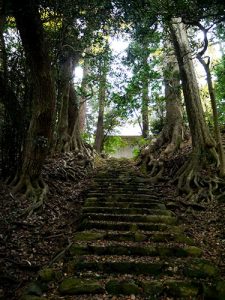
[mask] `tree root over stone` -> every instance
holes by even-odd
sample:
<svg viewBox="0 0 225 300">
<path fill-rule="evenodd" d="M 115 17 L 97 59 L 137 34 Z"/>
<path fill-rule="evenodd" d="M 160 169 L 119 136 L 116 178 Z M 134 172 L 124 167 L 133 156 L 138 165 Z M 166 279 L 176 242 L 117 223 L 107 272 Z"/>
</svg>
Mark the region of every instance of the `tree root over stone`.
<svg viewBox="0 0 225 300">
<path fill-rule="evenodd" d="M 24 210 L 21 215 L 21 217 L 24 216 L 30 217 L 33 213 L 35 211 L 43 207 L 45 199 L 46 199 L 48 190 L 48 187 L 41 178 L 32 181 L 30 177 L 28 176 L 21 176 L 19 180 L 17 175 L 16 177 L 11 184 L 12 187 L 13 185 L 13 191 L 12 189 L 13 194 L 15 194 L 22 193 L 26 198 L 31 200 L 32 202 L 30 206 L 25 209 Z"/>
<path fill-rule="evenodd" d="M 179 191 L 186 193 L 186 200 L 192 203 L 196 203 L 203 202 L 207 203 L 213 200 L 218 192 L 220 186 L 225 186 L 224 180 L 217 175 L 215 169 L 213 173 L 208 167 L 208 170 L 203 170 L 203 161 L 196 155 L 192 155 L 190 159 L 177 171 L 175 179 L 173 182 L 177 182 L 178 187 Z M 213 174 L 204 174 L 205 171 Z"/>
</svg>

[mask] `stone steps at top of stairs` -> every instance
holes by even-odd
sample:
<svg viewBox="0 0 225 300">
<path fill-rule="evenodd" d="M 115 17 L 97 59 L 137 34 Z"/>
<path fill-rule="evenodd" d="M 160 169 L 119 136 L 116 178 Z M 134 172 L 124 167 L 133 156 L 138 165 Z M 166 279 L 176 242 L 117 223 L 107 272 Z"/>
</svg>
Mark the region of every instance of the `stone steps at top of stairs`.
<svg viewBox="0 0 225 300">
<path fill-rule="evenodd" d="M 173 232 L 177 232 L 178 233 L 182 231 L 182 227 L 163 223 L 142 223 L 126 222 L 122 222 L 102 221 L 93 221 L 85 219 L 79 226 L 79 230 L 101 229 L 106 231 L 110 230 L 121 231 L 126 231 L 130 230 L 132 232 L 139 231 L 137 230 L 156 231 L 169 231 L 173 230 Z"/>
<path fill-rule="evenodd" d="M 144 194 L 138 194 L 134 193 L 129 195 L 127 194 L 117 194 L 119 193 L 113 194 L 109 193 L 109 194 L 102 193 L 98 193 L 92 192 L 94 193 L 89 193 L 87 196 L 87 201 L 91 199 L 101 201 L 99 200 L 111 201 L 126 202 L 135 200 L 135 202 L 142 202 L 146 203 L 147 202 L 149 203 L 154 201 L 155 202 L 161 203 L 164 202 L 164 198 L 162 196 L 161 198 L 155 195 L 151 194 L 150 195 Z"/>
<path fill-rule="evenodd" d="M 158 223 L 170 225 L 174 225 L 177 224 L 177 217 L 174 217 L 170 215 L 153 215 L 133 214 L 119 214 L 89 213 L 84 212 L 81 217 L 85 220 L 98 221 L 105 221 L 124 222 L 145 223 L 152 223 L 156 224 Z"/>
<path fill-rule="evenodd" d="M 126 202 L 129 200 L 125 201 L 106 201 L 102 199 L 94 198 L 88 198 L 88 200 L 84 203 L 84 207 L 86 208 L 91 207 L 99 207 L 112 208 L 110 207 L 116 208 L 114 207 L 121 208 L 133 208 L 142 209 L 140 208 L 149 209 L 159 209 L 163 210 L 167 208 L 166 207 L 165 204 L 161 203 L 160 204 L 158 200 L 150 201 L 146 201 L 138 202 L 138 200 L 134 202 L 134 201 Z"/>
<path fill-rule="evenodd" d="M 91 214 L 95 213 L 96 214 L 115 214 L 119 215 L 123 214 L 128 215 L 160 215 L 171 216 L 175 215 L 170 211 L 165 209 L 158 209 L 138 208 L 133 208 L 109 207 L 94 206 L 92 207 L 84 207 L 82 210 L 83 213 L 87 215 L 87 214 L 91 213 Z"/>
</svg>

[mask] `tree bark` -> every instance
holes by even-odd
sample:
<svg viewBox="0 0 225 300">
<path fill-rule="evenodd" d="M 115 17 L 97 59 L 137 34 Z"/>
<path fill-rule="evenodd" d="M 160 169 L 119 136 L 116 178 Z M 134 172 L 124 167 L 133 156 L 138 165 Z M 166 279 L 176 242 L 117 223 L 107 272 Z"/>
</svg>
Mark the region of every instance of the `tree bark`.
<svg viewBox="0 0 225 300">
<path fill-rule="evenodd" d="M 83 72 L 83 77 L 81 87 L 82 94 L 80 102 L 79 117 L 79 125 L 80 131 L 82 134 L 85 130 L 86 124 L 86 119 L 87 103 L 88 85 L 89 67 L 89 61 L 88 57 L 85 57 L 84 59 Z"/>
<path fill-rule="evenodd" d="M 22 191 L 26 187 L 26 194 L 32 196 L 35 200 L 39 199 L 43 203 L 44 191 L 46 192 L 46 188 L 41 179 L 41 170 L 49 150 L 49 145 L 52 138 L 52 117 L 55 106 L 55 92 L 52 78 L 50 60 L 48 50 L 45 39 L 42 24 L 38 10 L 38 7 L 34 1 L 21 1 L 13 0 L 13 12 L 26 54 L 27 62 L 30 68 L 33 88 L 32 109 L 32 115 L 24 150 L 21 170 L 16 180 L 17 184 L 15 188 L 15 192 Z"/>
<path fill-rule="evenodd" d="M 70 138 L 68 132 L 68 128 L 69 122 L 68 118 L 69 100 L 71 81 L 73 77 L 73 69 L 74 65 L 72 61 L 72 56 L 70 55 L 66 55 L 66 53 L 62 59 L 64 61 L 61 63 L 60 74 L 60 81 L 58 102 L 59 102 L 61 106 L 59 114 L 59 119 L 57 131 L 58 138 L 57 139 L 57 148 L 56 146 L 57 151 L 61 152 L 65 152 L 69 150 L 69 146 Z"/>
<path fill-rule="evenodd" d="M 162 130 L 154 143 L 144 150 L 142 154 L 142 164 L 144 168 L 147 167 L 155 181 L 160 179 L 162 176 L 164 160 L 169 157 L 179 148 L 184 136 L 183 131 L 183 113 L 182 106 L 178 64 L 176 58 L 174 54 L 171 50 L 171 46 L 168 42 L 165 47 L 166 49 L 165 57 L 164 59 L 165 63 L 164 74 L 165 90 L 166 112 L 166 116 L 164 125 Z M 154 158 L 156 153 L 157 155 L 157 159 Z M 160 154 L 158 159 L 159 152 Z"/>
<path fill-rule="evenodd" d="M 150 103 L 149 94 L 149 76 L 148 71 L 145 73 L 143 77 L 142 84 L 142 105 L 141 109 L 142 119 L 142 137 L 144 138 L 148 138 L 149 136 L 149 101 Z M 148 45 L 145 44 L 147 43 L 143 43 L 143 50 L 144 54 L 143 63 L 144 70 L 148 70 L 148 55 L 149 57 L 148 50 Z"/>
<path fill-rule="evenodd" d="M 99 85 L 98 104 L 99 105 L 98 118 L 96 132 L 94 145 L 94 149 L 99 153 L 101 153 L 103 149 L 104 133 L 104 113 L 106 97 L 106 93 L 107 73 L 107 64 L 106 59 L 104 59 L 103 66 L 101 71 Z"/>
<path fill-rule="evenodd" d="M 150 101 L 148 93 L 149 91 L 148 87 L 149 83 L 148 77 L 143 79 L 145 80 L 142 82 L 143 86 L 142 91 L 142 111 L 141 109 L 142 117 L 142 137 L 144 138 L 148 138 L 149 136 L 149 113 L 148 111 L 149 107 L 149 103 Z"/>
<path fill-rule="evenodd" d="M 213 85 L 212 78 L 209 65 L 210 65 L 210 60 L 206 63 L 204 59 L 203 59 L 201 55 L 197 55 L 197 57 L 200 62 L 204 68 L 206 73 L 206 77 L 211 103 L 213 114 L 214 132 L 219 156 L 220 164 L 220 176 L 223 177 L 225 176 L 225 156 L 222 141 L 219 125 L 218 116 L 218 112 L 217 108 L 216 101 L 215 93 Z"/>
<path fill-rule="evenodd" d="M 187 192 L 191 192 L 191 183 L 193 180 L 196 184 L 199 171 L 210 163 L 209 156 L 218 163 L 218 156 L 215 149 L 215 142 L 211 136 L 204 118 L 204 114 L 200 97 L 199 90 L 195 73 L 191 50 L 188 40 L 186 29 L 180 18 L 176 18 L 171 20 L 170 29 L 172 39 L 179 66 L 186 108 L 192 140 L 192 155 L 190 160 L 179 170 L 178 174 L 179 178 L 178 183 L 179 188 Z"/>
<path fill-rule="evenodd" d="M 184 136 L 183 131 L 184 131 L 183 122 L 183 114 L 181 96 L 181 91 L 179 71 L 178 64 L 175 55 L 171 51 L 171 46 L 169 43 L 167 46 L 167 52 L 165 60 L 166 65 L 164 72 L 165 89 L 166 109 L 166 113 L 165 124 L 162 131 L 161 135 L 162 141 L 163 139 L 163 144 L 167 144 L 166 148 L 161 155 L 167 155 L 167 156 L 171 155 L 179 148 Z"/>
</svg>

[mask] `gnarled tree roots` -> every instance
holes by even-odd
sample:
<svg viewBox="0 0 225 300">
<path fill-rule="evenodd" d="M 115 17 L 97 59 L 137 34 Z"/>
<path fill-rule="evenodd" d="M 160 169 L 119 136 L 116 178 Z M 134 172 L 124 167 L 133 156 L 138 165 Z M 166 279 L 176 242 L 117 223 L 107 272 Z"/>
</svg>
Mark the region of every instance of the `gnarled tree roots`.
<svg viewBox="0 0 225 300">
<path fill-rule="evenodd" d="M 20 193 L 24 195 L 27 198 L 31 200 L 31 202 L 30 206 L 25 209 L 22 213 L 21 216 L 25 216 L 30 217 L 33 213 L 35 211 L 41 208 L 44 204 L 48 190 L 47 186 L 41 178 L 40 178 L 36 180 L 32 180 L 28 175 L 24 176 L 22 175 L 18 180 L 18 175 L 11 184 L 12 188 L 13 186 L 12 192 L 15 194 Z"/>
<path fill-rule="evenodd" d="M 175 181 L 177 181 L 179 191 L 183 192 L 187 195 L 186 198 L 189 202 L 197 202 L 195 203 L 203 202 L 207 203 L 215 198 L 218 193 L 220 187 L 225 185 L 224 180 L 218 176 L 217 176 L 216 172 L 209 169 L 207 170 L 203 170 L 203 167 L 198 157 L 191 157 L 178 171 L 176 175 Z"/>
</svg>

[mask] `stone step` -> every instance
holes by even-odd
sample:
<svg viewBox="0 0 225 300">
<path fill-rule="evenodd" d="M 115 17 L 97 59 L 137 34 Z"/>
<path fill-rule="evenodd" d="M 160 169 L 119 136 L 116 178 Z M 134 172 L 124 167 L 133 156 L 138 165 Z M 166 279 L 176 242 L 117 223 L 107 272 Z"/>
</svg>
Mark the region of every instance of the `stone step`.
<svg viewBox="0 0 225 300">
<path fill-rule="evenodd" d="M 103 194 L 99 195 L 94 194 L 92 195 L 88 195 L 86 199 L 86 201 L 93 200 L 103 201 L 112 202 L 116 202 L 114 201 L 121 202 L 129 202 L 156 203 L 164 203 L 164 199 L 162 198 L 158 198 L 157 196 L 153 195 L 137 195 L 131 194 L 133 195 L 124 194 L 118 195 L 120 194 L 115 194 L 107 195 Z"/>
<path fill-rule="evenodd" d="M 130 278 L 122 279 L 115 277 L 108 280 L 87 279 L 76 277 L 70 277 L 64 279 L 60 285 L 59 289 L 60 295 L 79 295 L 83 294 L 88 295 L 108 293 L 109 297 L 103 299 L 111 299 L 111 295 L 115 295 L 119 296 L 124 295 L 142 295 L 142 297 L 149 296 L 142 299 L 162 299 L 168 299 L 168 297 L 176 297 L 175 299 L 197 299 L 208 299 L 207 296 L 209 293 L 214 295 L 214 297 L 209 299 L 223 299 L 223 288 L 218 283 L 213 286 L 210 286 L 206 283 L 196 283 L 195 281 L 169 278 L 161 281 L 157 280 L 147 280 L 142 278 L 135 280 Z M 166 298 L 162 297 L 166 295 Z"/>
<path fill-rule="evenodd" d="M 124 193 L 118 193 L 115 191 L 112 192 L 108 191 L 108 193 L 98 192 L 90 192 L 87 194 L 87 198 L 91 198 L 96 197 L 96 198 L 115 199 L 130 199 L 128 200 L 137 199 L 144 199 L 148 200 L 153 199 L 161 199 L 162 197 L 158 194 L 148 193 L 150 194 L 142 193 L 130 193 L 132 194 Z"/>
<path fill-rule="evenodd" d="M 82 209 L 82 212 L 86 214 L 92 213 L 96 213 L 105 214 L 103 213 L 110 214 L 122 214 L 129 215 L 129 214 L 133 215 L 137 214 L 146 215 L 160 215 L 171 216 L 174 214 L 170 211 L 165 209 L 164 210 L 160 209 L 156 209 L 136 208 L 121 208 L 115 207 L 113 208 L 96 206 L 94 207 L 86 207 Z"/>
<path fill-rule="evenodd" d="M 195 257 L 200 257 L 202 253 L 201 249 L 195 246 L 185 246 L 177 244 L 165 245 L 160 243 L 156 244 L 151 243 L 144 243 L 142 246 L 140 243 L 128 242 L 124 243 L 120 242 L 104 241 L 102 245 L 98 242 L 83 242 L 75 243 L 70 247 L 69 251 L 70 255 L 74 256 L 81 255 L 114 255 L 137 256 L 147 256 L 170 257 L 186 257 L 190 256 Z"/>
<path fill-rule="evenodd" d="M 125 202 L 111 201 L 97 200 L 97 198 L 90 198 L 84 202 L 84 207 L 101 207 L 108 208 L 114 207 L 121 208 L 135 208 L 142 209 L 140 208 L 151 209 L 158 209 L 165 210 L 166 208 L 165 204 L 162 204 L 157 201 L 153 201 L 135 202 Z"/>
<path fill-rule="evenodd" d="M 81 224 L 79 228 L 81 230 L 97 229 L 104 230 L 128 231 L 135 232 L 139 230 L 154 231 L 162 231 L 166 232 L 169 231 L 170 233 L 171 229 L 173 232 L 180 233 L 182 230 L 180 226 L 171 225 L 163 223 L 135 223 L 131 221 L 132 222 L 120 222 L 100 221 L 93 221 L 85 219 Z"/>
<path fill-rule="evenodd" d="M 74 242 L 81 241 L 122 241 L 145 242 L 152 242 L 150 243 L 159 242 L 163 242 L 168 243 L 170 242 L 181 243 L 189 245 L 194 245 L 193 240 L 186 236 L 182 233 L 177 233 L 177 228 L 175 228 L 175 233 L 171 228 L 171 232 L 143 231 L 139 231 L 135 232 L 125 231 L 126 232 L 116 231 L 87 231 L 77 232 L 74 237 Z"/>
<path fill-rule="evenodd" d="M 90 190 L 90 191 L 97 192 L 104 192 L 109 190 L 118 191 L 118 192 L 123 191 L 127 193 L 139 192 L 142 193 L 147 193 L 147 194 L 151 192 L 153 193 L 157 191 L 154 188 L 150 189 L 148 189 L 144 187 L 137 187 L 135 184 L 133 187 L 129 185 L 123 185 L 119 186 L 117 185 L 113 185 L 107 184 L 109 185 L 104 186 L 106 185 L 92 186 Z"/>
<path fill-rule="evenodd" d="M 141 215 L 136 214 L 132 215 L 116 214 L 118 215 L 113 214 L 93 213 L 83 213 L 82 216 L 83 219 L 86 219 L 94 221 L 111 221 L 118 222 L 116 221 L 123 222 L 144 223 L 155 223 L 153 224 L 160 223 L 170 225 L 178 224 L 177 223 L 177 218 L 175 217 L 164 215 Z"/>
<path fill-rule="evenodd" d="M 186 278 L 193 278 L 197 279 L 216 278 L 218 275 L 218 269 L 211 263 L 203 259 L 199 259 L 190 257 L 182 258 L 169 258 L 165 259 L 158 257 L 144 256 L 146 257 L 133 257 L 124 255 L 120 256 L 113 255 L 113 259 L 111 256 L 82 255 L 84 256 L 77 256 L 75 259 L 68 262 L 66 270 L 68 274 L 81 273 L 90 271 L 107 273 L 112 274 L 127 274 L 144 275 L 157 277 L 164 276 L 183 276 Z"/>
</svg>

